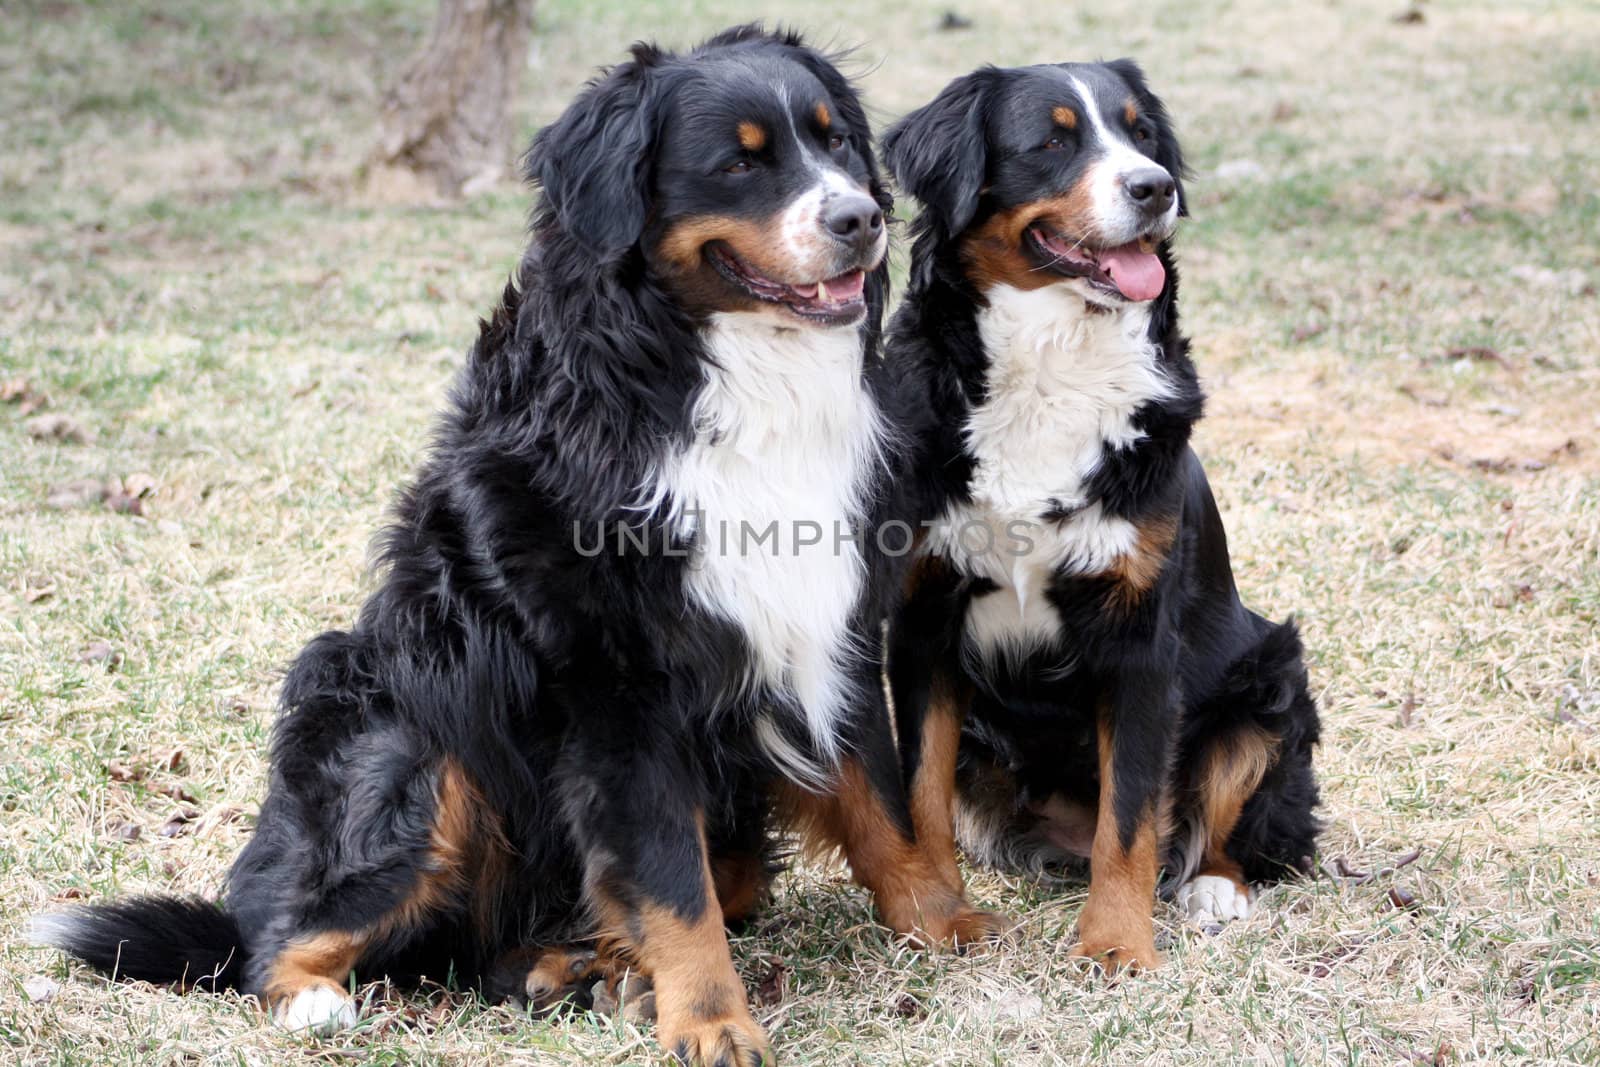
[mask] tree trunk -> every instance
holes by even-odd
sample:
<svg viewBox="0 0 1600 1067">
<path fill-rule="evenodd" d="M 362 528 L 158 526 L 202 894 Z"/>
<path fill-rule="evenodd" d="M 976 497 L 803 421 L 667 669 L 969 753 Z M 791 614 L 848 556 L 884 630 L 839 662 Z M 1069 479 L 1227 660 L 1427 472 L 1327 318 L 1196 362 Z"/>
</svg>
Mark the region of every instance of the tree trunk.
<svg viewBox="0 0 1600 1067">
<path fill-rule="evenodd" d="M 528 54 L 535 0 L 442 0 L 430 36 L 383 99 L 380 138 L 368 162 L 372 166 L 405 168 L 446 196 L 467 195 L 493 184 L 504 175 L 513 154 L 511 112 Z"/>
</svg>

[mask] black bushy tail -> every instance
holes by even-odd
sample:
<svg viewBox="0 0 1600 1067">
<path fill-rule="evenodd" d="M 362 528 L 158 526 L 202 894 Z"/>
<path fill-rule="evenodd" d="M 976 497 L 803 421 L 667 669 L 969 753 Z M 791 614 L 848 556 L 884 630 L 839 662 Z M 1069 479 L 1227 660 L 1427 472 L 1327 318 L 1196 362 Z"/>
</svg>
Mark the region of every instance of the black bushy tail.
<svg viewBox="0 0 1600 1067">
<path fill-rule="evenodd" d="M 58 948 L 114 978 L 178 984 L 181 988 L 214 992 L 239 986 L 245 956 L 237 922 L 217 904 L 194 898 L 146 896 L 41 916 L 35 922 L 30 937 L 37 944 Z"/>
</svg>

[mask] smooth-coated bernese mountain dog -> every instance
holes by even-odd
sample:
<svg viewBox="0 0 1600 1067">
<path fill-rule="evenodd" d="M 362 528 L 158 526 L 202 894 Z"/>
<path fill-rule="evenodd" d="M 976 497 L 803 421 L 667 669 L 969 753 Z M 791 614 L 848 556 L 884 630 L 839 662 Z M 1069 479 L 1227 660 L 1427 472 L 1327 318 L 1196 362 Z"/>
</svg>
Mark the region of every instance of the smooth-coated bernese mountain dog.
<svg viewBox="0 0 1600 1067">
<path fill-rule="evenodd" d="M 766 891 L 776 821 L 799 827 L 809 844 L 840 849 L 894 931 L 930 942 L 968 942 L 993 935 L 1000 920 L 968 905 L 941 865 L 915 843 L 881 676 L 884 622 L 901 592 L 907 559 L 869 531 L 909 514 L 901 437 L 919 409 L 876 357 L 886 289 L 886 194 L 859 95 L 832 63 L 795 37 L 744 26 L 681 55 L 643 45 L 588 87 L 533 143 L 528 174 L 543 191 L 526 256 L 455 383 L 429 457 L 402 496 L 383 542 L 383 576 L 352 629 L 317 636 L 287 672 L 260 821 L 230 873 L 225 903 L 142 897 L 45 918 L 40 937 L 119 977 L 254 993 L 287 1028 L 324 1031 L 356 1023 L 351 976 L 497 982 L 511 960 L 509 985 L 539 996 L 627 966 L 653 981 L 660 1040 L 686 1062 L 744 1067 L 769 1055 L 731 960 L 723 923 L 747 915 Z"/>
<path fill-rule="evenodd" d="M 1157 965 L 1152 916 L 1159 872 L 1190 916 L 1209 922 L 1247 914 L 1251 882 L 1280 878 L 1307 865 L 1318 829 L 1312 751 L 1320 730 L 1294 623 L 1274 624 L 1242 606 L 1233 581 L 1223 525 L 1190 438 L 1203 398 L 1177 317 L 1177 277 L 1169 244 L 1184 209 L 1183 160 L 1166 111 L 1132 61 L 979 70 L 955 81 L 884 135 L 885 161 L 902 189 L 920 199 L 908 297 L 891 324 L 886 355 L 898 375 L 931 382 L 932 433 L 921 475 L 928 531 L 891 639 L 889 674 L 917 834 L 955 867 L 955 837 L 981 862 L 1037 868 L 1080 857 L 1090 860 L 1090 887 L 1075 951 L 1114 968 Z"/>
</svg>

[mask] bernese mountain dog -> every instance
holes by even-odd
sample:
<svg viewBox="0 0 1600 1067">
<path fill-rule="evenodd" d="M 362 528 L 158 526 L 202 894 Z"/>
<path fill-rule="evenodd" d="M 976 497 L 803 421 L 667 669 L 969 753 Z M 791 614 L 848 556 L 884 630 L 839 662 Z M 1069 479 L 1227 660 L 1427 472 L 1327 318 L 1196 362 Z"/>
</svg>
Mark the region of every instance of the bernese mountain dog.
<svg viewBox="0 0 1600 1067">
<path fill-rule="evenodd" d="M 910 513 L 902 438 L 919 408 L 877 357 L 887 280 L 886 194 L 859 95 L 829 60 L 793 36 L 743 26 L 680 55 L 643 45 L 593 83 L 532 144 L 527 173 L 543 191 L 527 253 L 456 381 L 428 458 L 401 497 L 382 544 L 383 577 L 352 628 L 315 637 L 287 672 L 260 821 L 229 875 L 225 903 L 148 896 L 45 917 L 38 937 L 120 977 L 255 994 L 284 1027 L 328 1032 L 357 1022 L 351 976 L 450 979 L 547 996 L 627 967 L 653 981 L 659 1038 L 685 1062 L 744 1067 L 769 1056 L 732 962 L 724 927 L 760 902 L 773 867 L 775 825 L 797 826 L 810 846 L 840 849 L 893 931 L 929 942 L 968 942 L 992 936 L 1000 920 L 968 905 L 939 862 L 915 843 L 881 676 L 884 628 L 910 560 L 871 531 Z"/>
<path fill-rule="evenodd" d="M 1152 916 L 1159 874 L 1190 916 L 1207 923 L 1246 915 L 1253 882 L 1280 878 L 1307 865 L 1318 829 L 1312 753 L 1320 728 L 1294 623 L 1273 624 L 1240 604 L 1219 513 L 1189 440 L 1203 397 L 1177 317 L 1177 279 L 1170 243 L 1184 210 L 1183 161 L 1167 112 L 1134 62 L 1125 61 L 979 70 L 955 81 L 884 135 L 885 161 L 901 188 L 920 200 L 907 299 L 891 321 L 886 357 L 901 377 L 930 382 L 933 430 L 920 477 L 927 532 L 890 640 L 892 694 L 917 835 L 954 871 L 956 837 L 978 861 L 1037 869 L 1087 857 L 1091 880 L 1075 952 L 1115 968 L 1157 965 Z"/>
</svg>

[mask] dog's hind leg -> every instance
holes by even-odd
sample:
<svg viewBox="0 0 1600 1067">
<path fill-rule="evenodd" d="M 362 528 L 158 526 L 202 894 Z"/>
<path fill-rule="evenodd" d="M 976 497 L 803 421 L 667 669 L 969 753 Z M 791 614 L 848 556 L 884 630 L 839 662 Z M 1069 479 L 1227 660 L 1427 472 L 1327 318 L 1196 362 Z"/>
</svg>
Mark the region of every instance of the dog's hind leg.
<svg viewBox="0 0 1600 1067">
<path fill-rule="evenodd" d="M 334 840 L 343 851 L 337 864 L 323 857 L 322 884 L 297 910 L 282 909 L 268 928 L 269 947 L 253 950 L 246 987 L 257 993 L 275 1022 L 289 1030 L 327 1033 L 355 1025 L 358 1010 L 345 985 L 361 963 L 398 960 L 445 913 L 470 913 L 481 925 L 478 941 L 492 941 L 493 901 L 506 852 L 504 841 L 476 786 L 458 764 L 445 758 L 407 787 L 398 781 L 366 781 L 350 787 L 356 798 L 346 795 Z M 251 898 L 270 891 L 261 880 L 285 877 L 280 869 L 252 866 L 248 851 L 234 874 L 247 909 Z M 360 800 L 372 798 L 362 786 L 381 792 L 392 785 L 396 790 L 378 817 L 388 825 L 353 825 L 367 812 Z"/>
<path fill-rule="evenodd" d="M 1184 858 L 1193 871 L 1176 890 L 1175 902 L 1190 920 L 1203 925 L 1248 917 L 1253 900 L 1242 867 L 1229 853 L 1227 847 L 1245 807 L 1259 787 L 1276 754 L 1277 740 L 1257 727 L 1247 726 L 1211 743 L 1201 758 L 1194 795 L 1194 810 L 1188 813 L 1190 848 L 1195 854 Z"/>
<path fill-rule="evenodd" d="M 1175 901 L 1189 917 L 1202 924 L 1245 916 L 1254 904 L 1250 883 L 1275 881 L 1308 870 L 1320 825 L 1314 813 L 1318 798 L 1311 758 L 1320 729 L 1315 703 L 1309 693 L 1298 635 L 1292 623 L 1274 625 L 1256 617 L 1259 640 L 1232 663 L 1214 691 L 1188 713 L 1181 762 L 1182 823 L 1185 829 L 1174 842 L 1173 867 L 1178 884 Z"/>
</svg>

